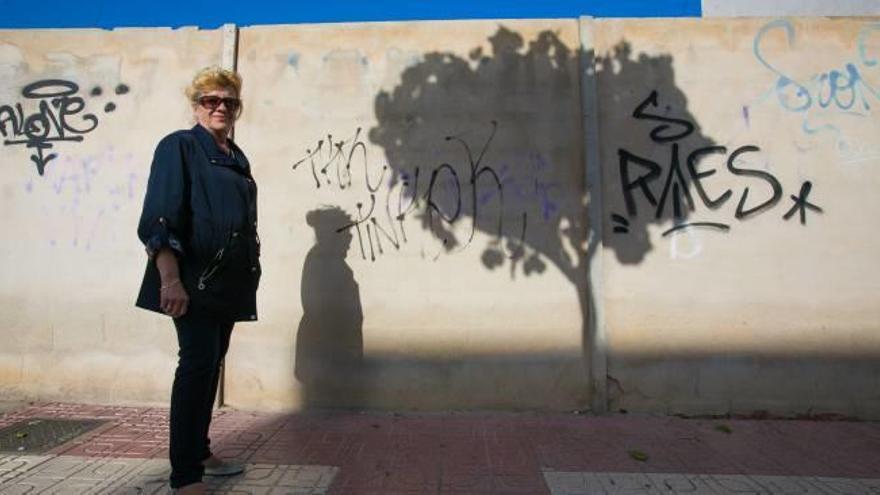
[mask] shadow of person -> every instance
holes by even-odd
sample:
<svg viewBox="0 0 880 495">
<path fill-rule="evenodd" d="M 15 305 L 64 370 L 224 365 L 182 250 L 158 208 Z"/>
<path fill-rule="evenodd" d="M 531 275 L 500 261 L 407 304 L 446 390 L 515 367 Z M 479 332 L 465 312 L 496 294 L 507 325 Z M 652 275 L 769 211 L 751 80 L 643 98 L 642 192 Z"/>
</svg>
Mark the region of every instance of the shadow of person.
<svg viewBox="0 0 880 495">
<path fill-rule="evenodd" d="M 316 244 L 310 249 L 305 259 L 302 277 L 301 292 L 303 315 L 297 330 L 294 375 L 303 386 L 305 407 L 360 407 L 364 402 L 362 310 L 358 285 L 345 259 L 352 240 L 350 229 L 338 231 L 343 226 L 351 223 L 352 218 L 337 206 L 310 211 L 306 216 L 307 223 L 315 230 Z"/>
</svg>

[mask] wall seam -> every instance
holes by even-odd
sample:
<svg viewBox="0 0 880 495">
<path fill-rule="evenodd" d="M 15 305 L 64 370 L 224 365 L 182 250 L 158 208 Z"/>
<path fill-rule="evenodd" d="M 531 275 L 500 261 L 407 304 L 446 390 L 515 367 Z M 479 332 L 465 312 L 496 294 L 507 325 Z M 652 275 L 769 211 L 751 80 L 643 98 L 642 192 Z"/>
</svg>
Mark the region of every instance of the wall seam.
<svg viewBox="0 0 880 495">
<path fill-rule="evenodd" d="M 600 414 L 608 412 L 607 373 L 607 349 L 604 310 L 604 285 L 602 261 L 603 257 L 603 211 L 602 181 L 599 146 L 600 135 L 598 109 L 598 83 L 594 66 L 595 53 L 594 40 L 594 17 L 582 16 L 578 19 L 581 48 L 581 73 L 580 77 L 583 124 L 585 133 L 584 151 L 585 181 L 585 190 L 589 198 L 587 209 L 591 235 L 588 239 L 588 269 L 587 292 L 582 296 L 587 298 L 586 332 L 584 345 L 590 357 L 590 380 L 592 385 L 591 408 L 593 412 Z"/>
<path fill-rule="evenodd" d="M 222 26 L 222 39 L 221 67 L 228 70 L 236 71 L 238 63 L 238 43 L 239 29 L 235 23 L 227 23 Z M 226 384 L 225 375 L 226 368 L 225 359 L 220 363 L 219 377 L 219 381 L 217 389 L 216 405 L 218 408 L 225 405 L 225 388 Z M 233 127 L 230 133 L 230 137 L 234 139 L 235 127 Z"/>
</svg>

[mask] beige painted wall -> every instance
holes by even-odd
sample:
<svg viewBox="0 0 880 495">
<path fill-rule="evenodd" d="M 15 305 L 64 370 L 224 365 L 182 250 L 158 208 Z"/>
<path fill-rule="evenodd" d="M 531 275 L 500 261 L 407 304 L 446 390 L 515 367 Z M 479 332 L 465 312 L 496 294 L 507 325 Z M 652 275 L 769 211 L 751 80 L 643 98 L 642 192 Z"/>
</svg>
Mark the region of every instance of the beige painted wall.
<svg viewBox="0 0 880 495">
<path fill-rule="evenodd" d="M 876 66 L 880 34 L 871 20 L 709 20 L 599 21 L 596 54 L 607 58 L 598 73 L 605 203 L 604 301 L 609 345 L 609 390 L 612 408 L 710 412 L 765 410 L 779 412 L 835 410 L 864 415 L 877 415 L 880 342 L 880 266 L 875 258 L 880 241 L 874 216 L 880 204 L 876 191 L 880 175 L 878 151 L 880 70 Z M 663 142 L 652 141 L 649 133 L 663 122 L 636 118 L 633 111 L 656 90 L 657 106 L 648 103 L 643 112 L 693 123 L 691 134 Z M 699 180 L 712 201 L 730 189 L 732 196 L 713 210 L 699 196 L 686 159 L 695 148 L 723 145 L 727 153 L 712 154 L 698 165 L 699 173 L 716 172 Z M 663 172 L 646 183 L 659 206 L 652 206 L 636 182 L 651 166 L 629 165 L 630 180 L 623 180 L 619 149 L 656 163 Z M 807 209 L 804 224 L 797 214 L 783 219 L 806 183 L 813 185 L 806 200 L 822 208 L 822 213 Z M 736 207 L 748 188 L 744 211 L 773 198 L 771 175 L 781 187 L 778 202 L 739 219 Z M 682 194 L 682 218 L 674 218 L 674 184 L 690 191 L 695 207 L 690 211 Z M 736 175 L 726 161 L 743 145 L 759 148 L 739 155 L 732 166 L 770 175 Z M 730 229 L 690 228 L 662 235 L 677 223 L 717 222 Z M 675 145 L 682 176 L 671 181 L 665 204 L 659 203 L 675 157 Z M 659 138 L 685 134 L 685 125 L 672 122 Z M 627 212 L 625 183 L 631 183 L 636 212 Z M 629 221 L 629 233 L 613 232 L 624 224 L 614 213 Z"/>
<path fill-rule="evenodd" d="M 28 85 L 53 80 L 67 81 L 34 88 L 35 96 L 70 92 L 77 87 L 75 93 L 67 95 L 64 136 L 82 141 L 43 141 L 53 147 L 43 151 L 43 156 L 58 155 L 47 162 L 42 176 L 31 157 L 38 149 L 7 142 L 27 140 L 27 136 L 14 130 L 22 120 L 0 109 L 0 121 L 6 130 L 0 150 L 4 238 L 0 252 L 0 393 L 5 397 L 111 402 L 162 403 L 167 399 L 176 358 L 176 341 L 170 321 L 135 309 L 133 303 L 146 257 L 135 232 L 153 149 L 159 138 L 172 129 L 190 124 L 183 92 L 192 68 L 219 62 L 222 41 L 220 33 L 194 30 L 143 29 L 131 30 L 0 31 L 0 107 L 21 107 L 26 120 L 39 113 L 43 103 L 57 119 L 60 112 L 47 98 L 28 98 L 21 93 Z M 61 133 L 51 123 L 48 139 L 58 138 Z M 31 134 L 41 136 L 43 127 L 37 125 Z M 92 130 L 80 135 L 71 130 Z"/>
<path fill-rule="evenodd" d="M 584 20 L 582 38 L 577 21 L 485 21 L 252 27 L 240 30 L 238 68 L 244 76 L 245 111 L 235 137 L 248 154 L 258 182 L 264 274 L 259 295 L 260 322 L 238 325 L 228 359 L 225 401 L 243 409 L 287 409 L 316 406 L 422 409 L 486 408 L 571 410 L 585 408 L 592 396 L 589 368 L 603 369 L 607 341 L 608 391 L 611 408 L 682 412 L 772 411 L 783 413 L 829 410 L 877 417 L 879 265 L 873 257 L 879 241 L 871 213 L 877 211 L 878 121 L 880 32 L 873 20 Z M 4 397 L 161 404 L 167 400 L 177 350 L 170 321 L 132 307 L 145 256 L 134 232 L 153 148 L 162 135 L 191 123 L 182 91 L 195 68 L 221 61 L 222 32 L 152 29 L 111 31 L 0 31 L 0 107 L 21 104 L 25 115 L 36 113 L 39 102 L 21 94 L 27 84 L 54 79 L 75 82 L 86 107 L 67 118 L 76 130 L 92 126 L 83 114 L 94 114 L 98 125 L 78 141 L 54 142 L 42 176 L 25 143 L 0 144 L 5 241 L 0 248 L 0 392 Z M 686 159 L 693 150 L 713 146 L 727 148 L 696 165 L 710 200 L 732 191 L 725 203 L 711 209 L 698 193 Z M 643 185 L 659 205 L 676 146 L 682 175 L 674 176 L 659 214 L 636 180 L 654 167 L 659 171 Z M 778 202 L 743 219 L 734 214 L 747 187 L 746 210 L 772 197 L 771 174 L 781 190 Z M 806 182 L 812 185 L 806 200 L 823 209 L 783 219 Z M 628 209 L 620 173 L 621 149 L 631 157 L 632 211 Z M 602 202 L 592 201 L 585 185 L 588 166 L 601 172 Z M 596 88 L 596 108 L 581 105 L 583 87 Z M 579 44 L 598 62 L 581 73 Z M 697 226 L 663 234 L 677 224 L 712 221 L 723 226 Z M 598 136 L 599 149 L 584 149 L 586 130 Z M 792 84 L 776 89 L 782 75 L 803 86 L 809 100 Z M 589 262 L 597 293 L 586 291 Z M 838 99 L 825 105 L 833 78 Z M 728 169 L 726 158 L 745 145 L 744 150 Z M 849 89 L 848 69 L 862 78 Z M 683 211 L 675 219 L 675 186 Z M 588 212 L 604 221 L 591 227 Z"/>
<path fill-rule="evenodd" d="M 302 405 L 434 409 L 487 407 L 551 409 L 582 408 L 587 396 L 587 378 L 582 355 L 583 316 L 578 297 L 583 291 L 583 271 L 577 269 L 576 247 L 559 231 L 567 225 L 576 241 L 584 235 L 568 219 L 582 217 L 583 178 L 578 107 L 577 23 L 573 21 L 483 21 L 470 22 L 258 27 L 241 30 L 238 67 L 246 79 L 244 95 L 250 105 L 237 129 L 239 142 L 248 150 L 261 186 L 261 232 L 265 266 L 260 297 L 262 322 L 238 332 L 229 357 L 228 402 L 239 407 L 276 408 Z M 306 216 L 321 207 L 336 207 L 361 225 L 349 230 L 353 237 L 347 257 L 324 255 L 306 258 L 317 242 Z M 344 343 L 359 341 L 364 360 L 320 371 L 322 378 L 305 385 L 295 375 L 294 355 L 317 366 L 345 356 Z M 351 316 L 339 321 L 316 309 L 316 318 L 305 317 L 304 298 L 318 294 L 329 312 Z M 473 229 L 472 191 L 478 195 L 478 221 Z M 433 235 L 422 218 L 429 210 L 434 214 Z M 472 189 L 470 159 L 481 175 Z M 493 174 L 504 186 L 503 209 Z M 359 311 L 364 316 L 361 328 L 350 321 Z M 328 228 L 344 227 L 345 219 L 332 219 Z M 307 268 L 333 275 L 308 276 Z M 500 266 L 486 267 L 488 258 L 497 258 Z M 426 207 L 428 190 L 437 209 Z M 439 170 L 435 187 L 430 187 L 432 174 Z M 495 226 L 503 218 L 501 241 Z"/>
</svg>

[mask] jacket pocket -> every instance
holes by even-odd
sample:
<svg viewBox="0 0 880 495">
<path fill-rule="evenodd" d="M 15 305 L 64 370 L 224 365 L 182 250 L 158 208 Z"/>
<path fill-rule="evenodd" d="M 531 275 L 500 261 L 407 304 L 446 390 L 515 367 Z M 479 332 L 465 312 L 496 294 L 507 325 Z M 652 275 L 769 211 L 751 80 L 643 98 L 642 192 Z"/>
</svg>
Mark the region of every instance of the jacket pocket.
<svg viewBox="0 0 880 495">
<path fill-rule="evenodd" d="M 233 314 L 239 312 L 242 306 L 248 299 L 247 295 L 250 289 L 250 281 L 253 276 L 247 242 L 239 232 L 232 232 L 224 245 L 199 272 L 192 284 L 193 288 L 190 298 L 194 305 L 218 314 Z"/>
</svg>

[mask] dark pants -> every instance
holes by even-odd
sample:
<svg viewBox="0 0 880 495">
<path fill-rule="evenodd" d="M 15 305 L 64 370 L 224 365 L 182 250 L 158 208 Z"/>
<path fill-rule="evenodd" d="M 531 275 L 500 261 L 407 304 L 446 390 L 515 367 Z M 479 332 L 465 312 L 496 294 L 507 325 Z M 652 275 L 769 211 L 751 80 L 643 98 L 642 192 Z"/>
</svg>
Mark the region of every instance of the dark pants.
<svg viewBox="0 0 880 495">
<path fill-rule="evenodd" d="M 179 344 L 179 360 L 175 375 L 171 397 L 170 422 L 170 459 L 172 470 L 170 480 L 171 488 L 177 488 L 201 481 L 204 470 L 201 462 L 211 456 L 208 434 L 220 373 L 220 365 L 227 352 L 234 323 L 197 314 L 188 313 L 182 317 L 174 320 Z"/>
</svg>

